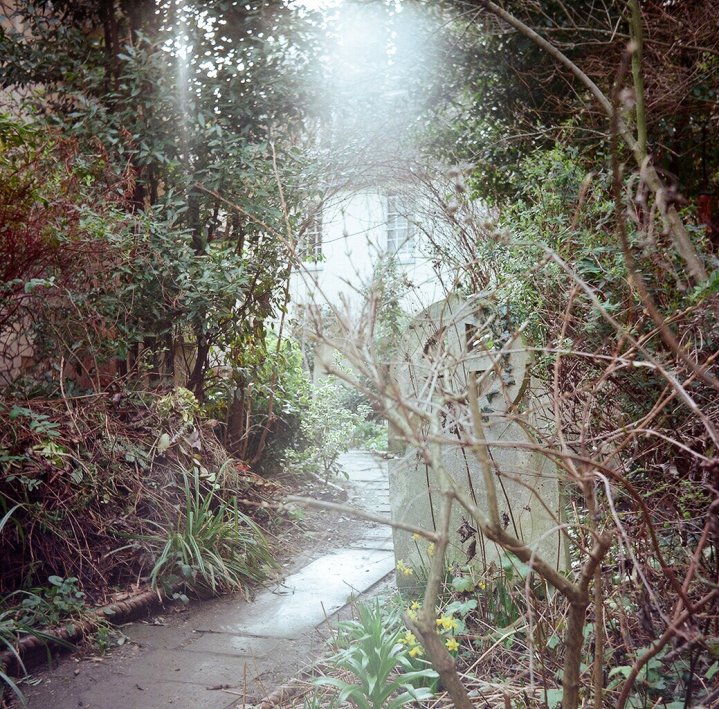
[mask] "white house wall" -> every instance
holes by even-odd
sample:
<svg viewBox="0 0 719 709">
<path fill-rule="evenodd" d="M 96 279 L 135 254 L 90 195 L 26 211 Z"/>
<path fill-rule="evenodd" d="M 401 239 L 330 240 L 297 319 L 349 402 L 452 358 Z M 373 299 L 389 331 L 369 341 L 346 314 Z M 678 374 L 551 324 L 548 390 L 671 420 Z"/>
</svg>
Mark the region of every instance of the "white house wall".
<svg viewBox="0 0 719 709">
<path fill-rule="evenodd" d="M 304 304 L 330 305 L 344 309 L 345 303 L 352 312 L 356 312 L 364 299 L 363 293 L 370 284 L 375 264 L 387 249 L 387 196 L 379 190 L 363 190 L 335 198 L 331 204 L 325 206 L 322 213 L 322 260 L 316 263 L 305 262 L 300 270 L 293 273 L 290 288 L 293 307 Z M 408 314 L 417 312 L 444 296 L 422 238 L 421 229 L 414 228 L 415 246 L 411 258 L 399 253 L 395 258 L 408 283 L 401 305 Z M 410 206 L 403 209 L 410 221 L 417 218 Z"/>
</svg>

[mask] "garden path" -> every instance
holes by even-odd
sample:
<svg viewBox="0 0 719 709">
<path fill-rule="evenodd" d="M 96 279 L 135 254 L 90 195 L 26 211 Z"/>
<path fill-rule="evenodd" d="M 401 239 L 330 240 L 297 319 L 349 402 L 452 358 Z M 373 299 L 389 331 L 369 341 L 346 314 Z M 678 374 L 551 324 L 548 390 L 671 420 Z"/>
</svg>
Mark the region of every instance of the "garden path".
<svg viewBox="0 0 719 709">
<path fill-rule="evenodd" d="M 326 520 L 319 545 L 289 566 L 285 578 L 258 593 L 252 603 L 237 597 L 226 597 L 199 604 L 185 613 L 127 625 L 123 630 L 129 640 L 119 649 L 101 658 L 83 657 L 64 658 L 56 669 L 34 675 L 40 682 L 37 686 L 24 688 L 30 707 L 60 709 L 157 709 L 169 707 L 219 709 L 249 707 L 310 663 L 321 647 L 327 624 L 352 598 L 367 593 L 393 570 L 394 562 L 390 529 L 346 516 L 325 512 Z M 347 489 L 349 505 L 389 517 L 387 464 L 366 452 L 350 451 L 339 460 L 349 479 L 342 485 Z M 333 536 L 339 536 L 344 544 L 330 551 Z"/>
</svg>

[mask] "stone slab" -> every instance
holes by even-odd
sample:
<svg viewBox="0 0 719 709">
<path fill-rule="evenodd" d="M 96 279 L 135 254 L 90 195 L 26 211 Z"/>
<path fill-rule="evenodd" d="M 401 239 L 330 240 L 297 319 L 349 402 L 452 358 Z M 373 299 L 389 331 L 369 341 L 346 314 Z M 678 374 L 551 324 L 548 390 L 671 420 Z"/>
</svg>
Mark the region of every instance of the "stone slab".
<svg viewBox="0 0 719 709">
<path fill-rule="evenodd" d="M 242 690 L 232 690 L 238 694 L 232 694 L 219 690 L 209 690 L 204 686 L 194 684 L 175 682 L 152 681 L 141 684 L 135 683 L 123 688 L 122 694 L 109 694 L 106 687 L 100 684 L 79 693 L 72 703 L 63 701 L 53 705 L 53 709 L 67 709 L 79 707 L 86 709 L 147 709 L 166 709 L 170 707 L 185 709 L 192 707 L 201 707 L 205 709 L 226 709 L 235 705 Z"/>
<path fill-rule="evenodd" d="M 387 525 L 378 525 L 367 529 L 363 533 L 361 538 L 365 539 L 379 540 L 392 539 L 392 528 Z"/>
<path fill-rule="evenodd" d="M 530 386 L 529 364 L 532 355 L 519 336 L 508 353 L 497 346 L 502 339 L 489 323 L 500 322 L 492 300 L 484 297 L 466 298 L 453 294 L 426 309 L 409 325 L 410 332 L 392 374 L 406 399 L 420 407 L 442 407 L 441 430 L 434 434 L 439 447 L 437 461 L 456 487 L 474 500 L 477 507 L 486 514 L 489 497 L 480 460 L 461 444 L 462 432 L 470 416 L 467 405 L 470 381 L 475 380 L 482 418 L 483 434 L 488 450 L 500 517 L 507 530 L 551 562 L 560 557 L 558 469 L 552 460 L 536 449 L 533 431 L 539 430 L 546 416 L 536 397 L 544 395 L 541 386 Z M 443 498 L 440 481 L 442 470 L 428 466 L 419 448 L 392 434 L 389 447 L 398 455 L 388 464 L 392 518 L 433 532 Z M 500 566 L 506 552 L 479 532 L 465 535 L 465 512 L 455 504 L 449 523 L 450 536 L 447 561 L 466 564 L 468 555 L 482 573 Z M 428 541 L 415 541 L 410 533 L 396 529 L 393 540 L 397 559 L 416 569 L 426 564 Z M 518 406 L 531 389 L 532 406 Z M 484 336 L 492 349 L 482 350 Z"/>
<path fill-rule="evenodd" d="M 351 543 L 350 543 L 349 547 L 355 549 L 364 549 L 379 550 L 393 552 L 394 548 L 394 544 L 392 539 L 382 540 L 368 539 L 362 538 Z"/>
<path fill-rule="evenodd" d="M 196 632 L 196 636 L 183 646 L 183 652 L 209 653 L 248 658 L 264 658 L 270 656 L 281 644 L 284 650 L 291 651 L 292 641 L 277 639 L 270 639 L 266 637 L 251 637 L 233 634 L 213 632 Z"/>
<path fill-rule="evenodd" d="M 156 625 L 149 623 L 131 623 L 123 626 L 123 633 L 133 642 L 141 647 L 162 650 L 169 650 L 180 649 L 186 640 L 186 634 L 182 631 L 178 631 L 174 628 L 169 628 L 161 624 Z"/>
<path fill-rule="evenodd" d="M 132 663 L 119 672 L 129 677 L 138 675 L 136 665 L 141 664 L 143 675 L 151 677 L 153 681 L 162 681 L 176 683 L 201 685 L 207 687 L 226 685 L 234 687 L 243 685 L 253 658 L 208 652 L 190 655 L 184 650 L 152 650 L 144 652 Z"/>
<path fill-rule="evenodd" d="M 339 464 L 347 475 L 349 480 L 353 482 L 381 482 L 387 480 L 387 465 L 386 461 L 381 460 L 364 451 L 350 451 L 339 456 L 338 461 Z"/>
<path fill-rule="evenodd" d="M 352 548 L 378 549 L 380 550 L 393 551 L 393 546 L 392 529 L 387 526 L 379 526 L 368 530 L 359 538 L 348 545 Z"/>
<path fill-rule="evenodd" d="M 212 709 L 224 709 L 236 703 L 238 696 L 207 688 L 225 684 L 238 686 L 238 694 L 242 692 L 245 681 L 249 683 L 262 669 L 241 666 L 240 659 L 226 658 L 209 654 L 198 661 L 198 655 L 181 651 L 157 651 L 146 649 L 128 648 L 128 653 L 121 657 L 111 656 L 103 663 L 66 663 L 41 685 L 28 692 L 28 706 L 32 708 L 75 709 L 80 706 L 86 709 L 152 709 L 171 706 L 182 708 L 197 707 Z"/>
</svg>

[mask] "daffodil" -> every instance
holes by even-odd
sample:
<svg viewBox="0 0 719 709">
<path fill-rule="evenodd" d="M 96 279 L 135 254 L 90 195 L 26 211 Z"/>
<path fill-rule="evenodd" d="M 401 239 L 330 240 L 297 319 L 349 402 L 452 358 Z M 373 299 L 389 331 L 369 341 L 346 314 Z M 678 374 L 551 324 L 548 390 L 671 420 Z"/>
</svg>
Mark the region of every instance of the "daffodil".
<svg viewBox="0 0 719 709">
<path fill-rule="evenodd" d="M 444 630 L 449 631 L 454 631 L 458 629 L 458 621 L 454 618 L 450 616 L 442 616 L 436 620 L 436 624 Z"/>
<path fill-rule="evenodd" d="M 451 637 L 445 642 L 446 647 L 449 652 L 455 652 L 457 651 L 459 647 L 459 643 L 457 642 L 455 638 Z"/>
<path fill-rule="evenodd" d="M 413 571 L 403 560 L 399 560 L 396 565 L 397 570 L 404 576 L 408 577 L 413 575 Z"/>
<path fill-rule="evenodd" d="M 431 557 L 434 555 L 435 551 L 435 543 L 431 543 L 428 545 L 427 552 L 428 556 Z"/>
<path fill-rule="evenodd" d="M 410 649 L 409 653 L 408 653 L 410 657 L 418 657 L 423 655 L 423 650 L 421 646 L 420 645 L 416 645 Z"/>
<path fill-rule="evenodd" d="M 407 645 L 411 647 L 416 645 L 417 643 L 415 635 L 409 630 L 400 638 L 399 642 L 404 645 Z"/>
</svg>

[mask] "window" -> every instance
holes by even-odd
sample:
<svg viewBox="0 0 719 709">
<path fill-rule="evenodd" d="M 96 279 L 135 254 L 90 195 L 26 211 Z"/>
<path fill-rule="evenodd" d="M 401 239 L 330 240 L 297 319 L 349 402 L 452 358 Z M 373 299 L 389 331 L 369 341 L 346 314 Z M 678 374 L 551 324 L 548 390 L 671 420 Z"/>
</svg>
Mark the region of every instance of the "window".
<svg viewBox="0 0 719 709">
<path fill-rule="evenodd" d="M 305 230 L 300 239 L 299 253 L 303 260 L 316 262 L 322 259 L 322 214 L 318 211 L 309 217 L 306 223 Z"/>
<path fill-rule="evenodd" d="M 414 238 L 412 225 L 402 211 L 399 197 L 390 195 L 387 199 L 387 249 L 388 253 L 393 253 L 399 256 L 411 257 L 414 252 Z"/>
</svg>

